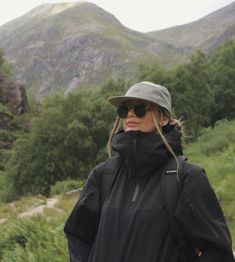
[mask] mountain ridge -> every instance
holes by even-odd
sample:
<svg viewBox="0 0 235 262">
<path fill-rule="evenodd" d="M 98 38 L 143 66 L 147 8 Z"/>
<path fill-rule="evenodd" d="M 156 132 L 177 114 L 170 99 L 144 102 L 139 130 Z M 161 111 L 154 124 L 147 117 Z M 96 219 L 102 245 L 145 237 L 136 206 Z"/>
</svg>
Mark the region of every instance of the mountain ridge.
<svg viewBox="0 0 235 262">
<path fill-rule="evenodd" d="M 23 85 L 37 97 L 41 97 L 58 90 L 66 93 L 77 88 L 98 86 L 110 78 L 115 79 L 121 78 L 131 79 L 135 76 L 139 63 L 158 63 L 166 67 L 171 67 L 184 62 L 199 48 L 207 51 L 214 48 L 226 38 L 234 37 L 234 18 L 233 18 L 235 3 L 231 12 L 226 18 L 220 34 L 209 35 L 211 28 L 205 25 L 202 19 L 196 22 L 198 39 L 191 41 L 192 33 L 187 29 L 192 23 L 170 29 L 147 33 L 143 33 L 129 29 L 123 25 L 115 16 L 92 3 L 86 2 L 78 2 L 74 3 L 48 4 L 39 6 L 22 16 L 0 27 L 0 47 L 4 50 L 6 58 L 12 65 L 13 71 L 16 81 Z M 229 7 L 217 11 L 225 12 Z M 182 32 L 179 39 L 179 27 Z M 212 17 L 217 16 L 215 11 Z"/>
<path fill-rule="evenodd" d="M 203 42 L 207 42 L 212 36 L 219 36 L 224 33 L 224 25 L 230 28 L 233 28 L 232 33 L 232 37 L 235 38 L 235 19 L 231 20 L 231 16 L 234 16 L 235 12 L 235 2 L 234 2 L 198 20 L 191 22 L 187 24 L 176 26 L 158 31 L 154 31 L 147 33 L 149 35 L 157 39 L 161 38 L 160 39 L 165 41 L 169 41 L 169 40 L 173 41 L 180 36 L 180 40 L 181 44 L 184 43 L 189 46 L 193 48 L 196 46 L 205 50 L 207 49 L 203 46 Z"/>
</svg>

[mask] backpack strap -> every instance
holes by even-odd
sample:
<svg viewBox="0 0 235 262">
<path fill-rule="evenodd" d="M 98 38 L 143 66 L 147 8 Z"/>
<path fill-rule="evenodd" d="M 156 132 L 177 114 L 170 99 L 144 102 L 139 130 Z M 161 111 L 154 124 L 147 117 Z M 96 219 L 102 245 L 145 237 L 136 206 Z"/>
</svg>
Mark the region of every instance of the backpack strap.
<svg viewBox="0 0 235 262">
<path fill-rule="evenodd" d="M 163 201 L 166 208 L 168 218 L 170 225 L 173 229 L 175 228 L 174 215 L 176 208 L 178 200 L 178 198 L 181 188 L 181 183 L 179 179 L 181 177 L 186 157 L 182 155 L 178 155 L 177 158 L 179 164 L 179 168 L 177 171 L 177 166 L 175 158 L 170 158 L 164 168 L 162 175 L 161 181 L 163 197 Z"/>
<path fill-rule="evenodd" d="M 177 169 L 177 165 L 176 161 L 173 157 L 169 159 L 165 166 L 162 174 L 161 181 L 163 200 L 164 205 L 166 209 L 169 224 L 170 224 L 172 235 L 180 250 L 181 249 L 182 250 L 185 246 L 185 240 L 184 235 L 176 223 L 174 216 L 180 192 L 181 192 L 181 182 L 180 177 L 181 179 L 183 171 L 185 160 L 186 162 L 186 157 L 182 155 L 178 155 L 177 158 L 179 165 L 178 171 Z M 181 258 L 180 262 L 181 261 L 185 261 L 187 260 Z"/>
<path fill-rule="evenodd" d="M 116 155 L 107 159 L 104 163 L 103 170 L 102 172 L 104 177 L 102 180 L 101 191 L 101 204 L 102 206 L 104 202 L 109 193 L 113 186 L 116 180 L 118 174 L 123 162 L 122 157 L 121 159 L 120 155 Z"/>
</svg>

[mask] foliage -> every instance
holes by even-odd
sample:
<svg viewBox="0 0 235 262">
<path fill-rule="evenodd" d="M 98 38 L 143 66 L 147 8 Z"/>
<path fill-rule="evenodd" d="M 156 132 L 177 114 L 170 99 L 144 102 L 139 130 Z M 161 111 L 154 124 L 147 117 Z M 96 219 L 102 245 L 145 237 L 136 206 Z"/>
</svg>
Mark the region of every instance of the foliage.
<svg viewBox="0 0 235 262">
<path fill-rule="evenodd" d="M 5 114 L 6 115 L 10 117 L 13 117 L 13 115 L 7 107 L 1 102 L 0 103 L 0 112 Z"/>
<path fill-rule="evenodd" d="M 84 183 L 84 180 L 74 180 L 68 179 L 70 180 L 66 180 L 57 182 L 56 183 L 55 185 L 51 186 L 50 193 L 53 197 L 53 195 L 58 195 L 63 193 L 63 194 L 68 192 L 72 190 L 78 189 L 83 187 Z"/>
<path fill-rule="evenodd" d="M 230 145 L 235 143 L 235 122 L 233 121 L 224 120 L 222 121 L 218 121 L 214 127 L 214 128 L 209 127 L 211 128 L 204 129 L 201 131 L 201 135 L 198 139 L 196 144 L 191 148 L 195 155 L 201 156 L 201 154 L 208 156 L 213 155 L 217 153 L 220 153 L 227 149 Z M 190 153 L 190 148 L 189 151 Z"/>
<path fill-rule="evenodd" d="M 39 217 L 25 218 L 11 221 L 2 226 L 2 230 L 0 242 L 0 260 L 3 262 L 43 262 L 47 261 L 62 262 L 69 261 L 67 250 L 67 243 L 64 236 L 63 229 L 63 225 L 64 217 L 57 219 L 51 219 L 49 224 L 44 217 L 37 216 Z"/>
<path fill-rule="evenodd" d="M 158 64 L 150 65 L 152 66 L 147 66 L 144 64 L 140 64 L 139 68 L 138 79 L 140 81 L 149 81 L 163 85 L 167 85 L 169 82 L 170 74 L 165 70 Z"/>
<path fill-rule="evenodd" d="M 115 83 L 111 81 L 102 87 L 102 89 L 92 93 L 85 91 L 80 91 L 76 93 L 71 93 L 66 97 L 59 95 L 47 98 L 41 105 L 41 112 L 32 122 L 32 128 L 30 133 L 26 133 L 16 142 L 9 161 L 6 165 L 4 175 L 9 194 L 3 198 L 12 200 L 17 196 L 35 194 L 39 194 L 49 195 L 51 185 L 53 185 L 58 181 L 62 181 L 66 179 L 82 179 L 86 177 L 95 165 L 106 158 L 105 147 L 112 124 L 111 119 L 115 119 L 115 111 L 106 100 L 109 96 L 122 91 L 125 89 L 125 82 L 120 80 Z"/>
<path fill-rule="evenodd" d="M 175 69 L 167 71 L 162 68 L 158 65 L 149 66 L 141 65 L 139 68 L 138 80 L 147 80 L 164 85 L 169 89 L 172 96 L 172 102 L 175 114 L 180 118 L 184 120 L 188 131 L 188 136 L 191 136 L 195 140 L 200 134 L 201 129 L 215 124 L 217 121 L 225 118 L 231 120 L 235 118 L 235 110 L 233 102 L 235 98 L 235 63 L 235 41 L 229 40 L 231 41 L 226 42 L 207 58 L 201 51 L 199 51 L 193 55 L 188 63 L 177 66 Z"/>
<path fill-rule="evenodd" d="M 209 128 L 205 130 L 199 138 L 197 143 L 189 144 L 186 148 L 186 154 L 190 161 L 200 165 L 205 169 L 211 183 L 220 201 L 232 233 L 233 239 L 235 239 L 235 190 L 234 192 L 235 177 L 235 120 L 231 121 L 222 121 L 218 122 L 214 129 Z"/>
<path fill-rule="evenodd" d="M 205 55 L 199 52 L 192 57 L 190 63 L 178 67 L 175 72 L 175 76 L 172 81 L 171 86 L 173 90 L 172 94 L 174 103 L 176 109 L 176 113 L 184 117 L 186 121 L 186 126 L 190 128 L 191 133 L 193 137 L 198 137 L 200 128 L 201 129 L 202 126 L 206 126 L 210 121 L 210 108 L 213 101 L 213 97 L 208 82 L 208 75 L 205 69 L 206 69 L 207 64 Z"/>
<path fill-rule="evenodd" d="M 46 203 L 46 199 L 42 196 L 24 197 L 18 200 L 8 204 L 0 204 L 0 218 L 8 218 L 4 224 L 0 224 L 0 230 L 2 230 L 0 241 L 0 261 L 6 262 L 15 261 L 19 262 L 28 261 L 43 262 L 47 261 L 64 262 L 69 261 L 67 249 L 67 242 L 63 230 L 64 224 L 76 202 L 78 197 L 77 195 L 69 196 L 70 197 L 64 195 L 58 198 L 58 207 L 61 211 L 60 213 L 55 209 L 45 208 L 42 215 L 38 215 L 31 217 L 20 218 L 16 216 L 21 213 L 36 206 Z"/>
<path fill-rule="evenodd" d="M 211 120 L 212 124 L 214 124 L 219 120 L 226 118 L 226 119 L 230 120 L 235 118 L 235 102 L 234 104 L 235 96 L 235 41 L 228 41 L 215 52 L 209 61 L 210 79 L 214 92 L 215 101 L 212 105 L 212 109 Z"/>
</svg>

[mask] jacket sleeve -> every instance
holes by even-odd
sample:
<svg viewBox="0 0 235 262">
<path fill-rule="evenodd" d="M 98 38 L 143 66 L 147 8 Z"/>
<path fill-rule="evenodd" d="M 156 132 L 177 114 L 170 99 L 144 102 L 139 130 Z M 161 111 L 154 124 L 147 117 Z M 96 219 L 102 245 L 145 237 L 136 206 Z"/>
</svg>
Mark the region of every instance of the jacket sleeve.
<svg viewBox="0 0 235 262">
<path fill-rule="evenodd" d="M 202 262 L 233 262 L 234 260 L 231 244 L 231 237 L 222 210 L 214 192 L 209 182 L 204 170 L 197 166 L 187 163 L 186 162 L 182 185 L 182 189 L 176 210 L 175 216 L 177 221 L 188 238 L 195 247 L 202 251 L 202 254 L 199 261 Z"/>
<path fill-rule="evenodd" d="M 97 232 L 99 220 L 100 206 L 100 193 L 98 180 L 98 176 L 100 172 L 101 166 L 100 165 L 94 169 L 89 176 L 83 189 L 80 195 L 79 199 L 65 224 L 64 231 L 66 235 L 68 242 L 68 248 L 71 262 L 87 262 Z"/>
</svg>

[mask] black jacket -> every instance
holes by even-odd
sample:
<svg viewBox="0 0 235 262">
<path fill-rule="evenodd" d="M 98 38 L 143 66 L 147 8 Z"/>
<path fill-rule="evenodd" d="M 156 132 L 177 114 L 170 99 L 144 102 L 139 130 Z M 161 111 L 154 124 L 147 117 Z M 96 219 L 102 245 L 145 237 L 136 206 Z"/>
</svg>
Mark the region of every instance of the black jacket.
<svg viewBox="0 0 235 262">
<path fill-rule="evenodd" d="M 161 175 L 164 165 L 170 156 L 159 135 L 134 131 L 117 133 L 112 140 L 113 149 L 118 152 L 122 159 L 123 163 L 118 173 L 114 184 L 104 202 L 101 202 L 102 186 L 106 178 L 104 171 L 104 163 L 97 166 L 91 173 L 88 178 L 79 200 L 66 223 L 65 230 L 69 245 L 69 251 L 72 262 L 179 262 L 178 253 L 173 252 L 175 247 L 162 198 L 161 183 Z M 203 169 L 187 162 L 181 178 L 182 184 L 182 190 L 175 213 L 176 220 L 191 243 L 202 251 L 201 262 L 230 262 L 234 261 L 231 250 L 231 238 L 221 209 Z M 183 154 L 178 130 L 172 127 L 168 127 L 164 130 L 166 138 L 176 154 Z"/>
</svg>

